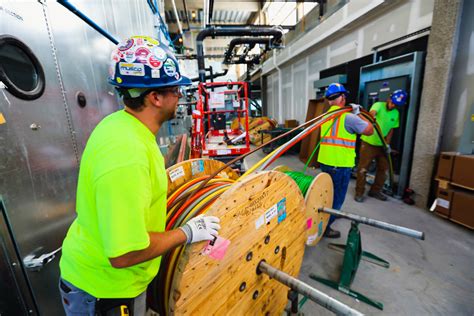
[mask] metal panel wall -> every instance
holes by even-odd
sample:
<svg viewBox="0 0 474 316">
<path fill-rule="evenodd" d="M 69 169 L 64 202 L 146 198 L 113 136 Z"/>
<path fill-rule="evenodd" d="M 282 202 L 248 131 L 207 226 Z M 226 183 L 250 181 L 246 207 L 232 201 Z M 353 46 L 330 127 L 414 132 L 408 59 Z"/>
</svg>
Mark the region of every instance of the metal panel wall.
<svg viewBox="0 0 474 316">
<path fill-rule="evenodd" d="M 117 110 L 119 106 L 113 87 L 107 81 L 109 61 L 114 44 L 104 37 L 56 2 L 48 2 L 48 12 L 53 34 L 68 106 L 72 116 L 72 123 L 77 140 L 79 155 L 83 151 L 88 138 L 93 129 L 103 117 Z M 119 1 L 104 0 L 100 1 L 75 1 L 74 5 L 117 39 L 122 40 L 133 35 L 146 35 L 156 37 L 153 25 L 153 15 L 146 2 L 137 0 L 131 1 Z M 87 103 L 86 107 L 79 107 L 76 96 L 81 92 L 86 96 Z"/>
<path fill-rule="evenodd" d="M 110 54 L 113 45 L 77 17 L 54 1 L 13 1 L 0 0 L 0 35 L 8 34 L 16 37 L 29 46 L 42 65 L 46 78 L 46 88 L 42 97 L 33 101 L 20 100 L 0 87 L 0 111 L 7 121 L 0 125 L 0 193 L 5 207 L 0 220 L 5 219 L 5 229 L 0 229 L 0 246 L 15 245 L 18 252 L 13 251 L 3 252 L 9 256 L 6 260 L 0 259 L 1 280 L 11 280 L 12 265 L 20 263 L 29 255 L 40 255 L 58 249 L 70 224 L 75 216 L 75 194 L 79 159 L 91 131 L 103 117 L 119 108 L 118 103 L 111 87 L 106 81 Z M 110 33 L 119 39 L 138 34 L 156 36 L 151 12 L 145 0 L 119 1 L 106 0 L 92 1 L 73 1 L 76 6 Z M 58 259 L 54 259 L 41 270 L 15 274 L 17 284 L 24 284 L 24 287 L 17 287 L 24 303 L 13 314 L 22 314 L 19 310 L 25 308 L 30 314 L 57 315 L 63 314 L 57 283 L 59 275 Z M 85 95 L 88 104 L 83 109 L 77 105 L 76 96 L 79 91 Z M 1 304 L 13 304 L 2 293 L 0 314 L 10 314 Z M 12 288 L 12 297 L 17 297 Z M 39 128 L 32 128 L 34 123 Z"/>
<path fill-rule="evenodd" d="M 50 44 L 50 40 L 42 4 L 36 1 L 0 1 L 2 8 L 0 12 L 0 34 L 8 34 L 16 37 L 28 45 L 39 60 L 45 72 L 46 86 L 43 96 L 33 101 L 24 101 L 13 96 L 7 90 L 0 93 L 0 111 L 5 117 L 6 123 L 0 125 L 0 193 L 3 197 L 7 217 L 21 260 L 30 254 L 39 255 L 53 251 L 61 246 L 63 237 L 73 218 L 77 164 L 71 130 L 58 79 L 58 75 Z M 58 315 L 62 314 L 57 284 L 59 274 L 57 259 L 38 272 L 27 271 L 28 280 L 41 314 Z M 29 127 L 36 123 L 37 129 Z"/>
</svg>

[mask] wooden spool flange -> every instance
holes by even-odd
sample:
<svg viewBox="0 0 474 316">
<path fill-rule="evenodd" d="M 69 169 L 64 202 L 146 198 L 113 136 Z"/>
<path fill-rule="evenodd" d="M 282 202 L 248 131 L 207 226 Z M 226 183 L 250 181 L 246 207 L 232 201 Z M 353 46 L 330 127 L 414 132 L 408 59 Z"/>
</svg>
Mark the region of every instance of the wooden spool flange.
<svg viewBox="0 0 474 316">
<path fill-rule="evenodd" d="M 207 243 L 203 242 L 187 246 L 180 260 L 173 279 L 169 304 L 171 314 L 182 315 L 250 315 L 281 314 L 287 303 L 288 288 L 263 274 L 257 274 L 258 263 L 263 260 L 275 267 L 293 276 L 298 276 L 304 255 L 306 222 L 304 199 L 296 183 L 288 176 L 278 171 L 266 171 L 250 175 L 236 182 L 212 205 L 206 214 L 219 217 L 221 221 L 220 237 L 231 241 L 222 259 L 215 259 L 201 252 Z"/>
<path fill-rule="evenodd" d="M 201 177 L 206 175 L 210 175 L 225 165 L 223 162 L 217 160 L 207 159 L 190 159 L 192 160 L 187 160 L 172 166 L 167 169 L 168 179 L 168 196 L 184 184 L 195 178 Z M 240 177 L 234 170 L 229 167 L 227 167 L 217 175 L 219 176 L 236 180 Z"/>
<path fill-rule="evenodd" d="M 333 199 L 333 183 L 329 174 L 325 173 L 319 173 L 312 182 L 306 194 L 305 198 L 307 221 L 307 229 L 306 233 L 307 237 L 306 245 L 311 246 L 315 246 L 321 239 L 328 223 L 330 215 L 326 213 L 320 212 L 317 210 L 322 207 L 332 207 Z"/>
<path fill-rule="evenodd" d="M 279 165 L 272 169 L 273 170 L 283 172 L 291 171 L 293 170 L 288 167 L 289 166 L 283 165 Z"/>
</svg>

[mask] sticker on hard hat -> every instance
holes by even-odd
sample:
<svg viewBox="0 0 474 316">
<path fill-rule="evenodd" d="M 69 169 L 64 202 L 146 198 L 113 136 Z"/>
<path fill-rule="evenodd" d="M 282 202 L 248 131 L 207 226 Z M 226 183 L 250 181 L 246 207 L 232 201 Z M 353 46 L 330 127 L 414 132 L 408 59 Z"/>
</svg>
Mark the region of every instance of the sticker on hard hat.
<svg viewBox="0 0 474 316">
<path fill-rule="evenodd" d="M 167 54 L 164 49 L 158 46 L 153 49 L 153 53 L 154 55 L 158 60 L 165 61 L 167 57 Z"/>
<path fill-rule="evenodd" d="M 121 75 L 136 76 L 144 76 L 145 74 L 145 69 L 143 64 L 139 63 L 125 63 L 121 62 L 120 64 L 119 62 L 119 71 Z"/>
<path fill-rule="evenodd" d="M 136 60 L 141 63 L 144 64 L 148 63 L 147 62 L 148 54 L 149 56 L 150 52 L 147 48 L 143 47 L 138 47 L 135 52 Z"/>
<path fill-rule="evenodd" d="M 167 76 L 172 77 L 176 75 L 176 67 L 175 62 L 171 59 L 168 58 L 164 64 L 164 70 Z"/>
<path fill-rule="evenodd" d="M 149 55 L 148 59 L 148 63 L 150 67 L 155 68 L 161 68 L 163 66 L 163 62 L 162 61 L 157 59 L 155 56 L 151 55 Z"/>
<path fill-rule="evenodd" d="M 136 60 L 135 53 L 134 51 L 127 51 L 126 53 L 125 51 L 124 60 L 128 63 L 132 63 Z"/>
<path fill-rule="evenodd" d="M 121 51 L 125 51 L 129 49 L 133 46 L 134 42 L 134 40 L 132 39 L 128 39 L 127 42 L 119 46 L 118 49 Z"/>
<path fill-rule="evenodd" d="M 154 78 L 160 78 L 160 69 L 151 69 L 151 77 Z"/>
</svg>

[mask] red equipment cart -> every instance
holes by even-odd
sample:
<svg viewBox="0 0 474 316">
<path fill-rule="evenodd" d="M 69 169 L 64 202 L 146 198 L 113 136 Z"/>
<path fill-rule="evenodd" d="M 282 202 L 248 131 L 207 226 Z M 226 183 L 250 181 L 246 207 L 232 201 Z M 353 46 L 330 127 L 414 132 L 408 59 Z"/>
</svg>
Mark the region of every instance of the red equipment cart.
<svg viewBox="0 0 474 316">
<path fill-rule="evenodd" d="M 198 99 L 195 110 L 193 112 L 193 123 L 191 136 L 191 158 L 199 158 L 203 156 L 211 157 L 220 160 L 227 161 L 239 155 L 246 153 L 250 151 L 249 126 L 248 117 L 249 115 L 248 82 L 209 82 L 207 83 L 200 83 L 198 87 Z M 230 128 L 231 121 L 238 118 L 238 128 Z"/>
</svg>

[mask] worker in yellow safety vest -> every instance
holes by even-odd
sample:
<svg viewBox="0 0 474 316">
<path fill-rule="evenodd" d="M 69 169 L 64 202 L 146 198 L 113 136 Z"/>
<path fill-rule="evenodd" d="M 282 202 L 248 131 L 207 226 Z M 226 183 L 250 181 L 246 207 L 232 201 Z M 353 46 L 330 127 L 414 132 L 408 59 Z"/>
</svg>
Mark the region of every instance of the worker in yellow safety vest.
<svg viewBox="0 0 474 316">
<path fill-rule="evenodd" d="M 327 173 L 331 176 L 334 187 L 334 195 L 332 208 L 340 210 L 343 204 L 347 191 L 352 169 L 355 164 L 355 160 L 356 134 L 369 135 L 373 135 L 373 125 L 368 121 L 358 115 L 360 112 L 360 105 L 356 104 L 350 104 L 353 109 L 352 113 L 345 113 L 338 117 L 323 124 L 321 128 L 322 136 L 318 158 L 318 161 L 321 165 L 321 170 Z M 345 106 L 348 93 L 344 86 L 338 83 L 330 84 L 325 92 L 325 96 L 330 106 L 328 113 L 332 112 Z M 327 226 L 324 236 L 328 238 L 339 238 L 341 232 L 331 229 L 332 224 L 336 218 L 332 215 Z"/>
</svg>

